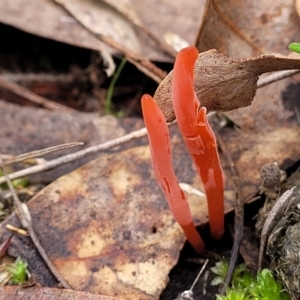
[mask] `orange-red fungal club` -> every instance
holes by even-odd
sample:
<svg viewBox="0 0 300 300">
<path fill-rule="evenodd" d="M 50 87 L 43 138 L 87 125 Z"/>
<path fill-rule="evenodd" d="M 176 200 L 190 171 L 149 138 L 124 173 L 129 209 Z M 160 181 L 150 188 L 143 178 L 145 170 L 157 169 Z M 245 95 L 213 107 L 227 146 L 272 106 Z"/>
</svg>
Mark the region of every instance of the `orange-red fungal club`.
<svg viewBox="0 0 300 300">
<path fill-rule="evenodd" d="M 153 166 L 156 178 L 160 184 L 169 205 L 171 211 L 175 219 L 181 226 L 188 240 L 196 251 L 199 253 L 205 253 L 205 246 L 194 225 L 188 202 L 185 193 L 181 190 L 172 165 L 172 159 L 170 141 L 169 132 L 166 121 L 158 106 L 152 97 L 148 95 L 144 95 L 142 98 L 142 108 L 144 120 L 147 129 Z"/>
<path fill-rule="evenodd" d="M 177 56 L 175 63 L 173 72 L 172 91 L 172 99 L 175 113 L 178 125 L 186 146 L 192 158 L 203 183 L 207 198 L 209 220 L 212 237 L 218 239 L 224 234 L 224 183 L 222 170 L 217 149 L 217 145 L 215 136 L 207 120 L 205 107 L 200 108 L 200 103 L 195 94 L 193 78 L 194 74 L 194 66 L 198 55 L 198 51 L 195 47 L 191 46 L 180 51 Z"/>
</svg>

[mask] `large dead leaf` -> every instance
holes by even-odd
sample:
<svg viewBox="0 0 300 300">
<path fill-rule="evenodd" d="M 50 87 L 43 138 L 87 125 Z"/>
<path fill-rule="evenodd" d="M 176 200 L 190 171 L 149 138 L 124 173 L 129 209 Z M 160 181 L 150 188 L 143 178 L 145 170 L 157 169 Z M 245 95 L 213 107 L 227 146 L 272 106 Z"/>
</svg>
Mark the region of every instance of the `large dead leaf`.
<svg viewBox="0 0 300 300">
<path fill-rule="evenodd" d="M 130 27 L 130 22 L 138 24 L 139 20 L 143 23 L 144 27 L 158 37 L 162 37 L 164 33 L 168 31 L 175 32 L 191 43 L 193 43 L 204 7 L 204 0 L 196 2 L 192 0 L 184 1 L 159 0 L 153 0 L 137 1 L 139 0 L 107 1 L 85 1 L 88 4 L 94 3 L 94 10 L 86 12 L 91 16 L 100 9 L 109 7 L 109 12 L 114 16 L 112 21 L 119 22 L 125 19 L 126 28 L 129 28 L 131 36 L 135 35 Z M 96 37 L 93 33 L 86 29 L 73 18 L 63 7 L 51 0 L 17 0 L 13 2 L 6 0 L 0 1 L 0 22 L 13 26 L 25 31 L 41 36 L 63 42 L 82 47 L 98 50 L 112 51 Z M 165 54 L 156 43 L 151 42 L 145 35 L 136 30 L 138 40 L 138 44 L 142 46 L 141 52 L 144 57 L 152 60 L 165 61 L 170 61 L 170 57 Z M 94 18 L 95 25 L 99 25 L 103 15 L 100 15 Z M 72 8 L 83 2 L 83 1 L 72 1 Z M 109 25 L 101 29 L 105 30 L 103 34 L 113 26 Z M 88 25 L 93 26 L 87 19 L 87 15 L 84 15 Z M 124 34 L 124 28 L 120 29 Z M 184 22 L 185 26 L 180 25 Z M 188 14 L 189 18 L 185 18 Z"/>
<path fill-rule="evenodd" d="M 299 28 L 300 22 L 295 9 L 293 0 L 281 0 L 277 1 L 265 0 L 254 2 L 250 0 L 241 1 L 237 0 L 232 1 L 214 0 L 208 0 L 206 6 L 202 21 L 202 25 L 198 34 L 196 45 L 201 52 L 211 49 L 216 49 L 222 53 L 236 58 L 251 57 L 266 53 L 288 53 L 287 47 L 290 42 L 299 40 Z"/>
<path fill-rule="evenodd" d="M 250 105 L 256 92 L 256 87 L 258 76 L 266 72 L 290 69 L 300 69 L 300 59 L 293 59 L 279 55 L 263 55 L 255 58 L 247 59 L 234 59 L 217 52 L 216 50 L 210 50 L 199 54 L 195 67 L 194 84 L 196 93 L 203 106 L 207 107 L 207 110 L 226 111 Z M 172 73 L 171 71 L 161 83 L 157 89 L 154 97 L 168 121 L 174 120 L 175 116 L 172 104 L 171 95 Z"/>
<path fill-rule="evenodd" d="M 185 238 L 181 230 L 172 217 L 152 171 L 148 147 L 140 147 L 97 159 L 55 181 L 33 198 L 28 204 L 32 216 L 34 228 L 42 244 L 52 261 L 72 287 L 78 290 L 86 290 L 107 295 L 114 295 L 128 299 L 158 299 L 168 280 L 168 273 L 176 262 Z M 258 169 L 262 164 L 271 160 L 283 161 L 289 159 L 283 167 L 287 167 L 299 158 L 300 148 L 297 138 L 300 133 L 300 128 L 287 121 L 280 130 L 272 133 L 266 131 L 257 136 L 224 128 L 221 133 L 226 141 L 227 150 L 231 153 L 239 172 L 243 196 L 248 199 L 256 192 L 260 182 Z M 44 285 L 56 285 L 48 272 L 41 266 L 42 262 L 27 238 L 14 237 L 11 243 L 10 253 L 24 257 L 28 260 L 31 270 L 40 283 Z M 173 140 L 174 164 L 175 170 L 181 182 L 187 182 L 200 189 L 201 185 L 181 140 L 174 136 Z M 188 196 L 197 225 L 207 222 L 207 210 L 205 200 L 193 195 Z M 224 161 L 222 161 L 226 176 L 226 211 L 233 209 L 234 197 L 230 174 Z M 6 223 L 12 223 L 18 226 L 16 218 L 12 215 L 1 227 L 0 234 L 5 237 L 8 233 L 4 227 Z M 280 141 L 283 135 L 286 141 Z"/>
<path fill-rule="evenodd" d="M 55 300 L 59 299 L 62 300 L 123 300 L 120 298 L 112 297 L 100 295 L 92 294 L 88 292 L 80 292 L 72 290 L 68 290 L 59 288 L 35 287 L 26 287 L 26 288 L 15 286 L 5 286 L 0 288 L 0 300 L 13 300 L 32 299 Z"/>
<path fill-rule="evenodd" d="M 70 16 L 62 7 L 51 0 L 17 0 L 13 3 L 8 0 L 0 1 L 0 22 L 10 25 L 27 32 L 55 40 L 60 41 L 74 45 L 97 50 L 102 49 L 104 46 L 95 36 L 91 34 Z"/>
<path fill-rule="evenodd" d="M 253 5 L 253 1 L 230 1 L 208 0 L 206 9 L 196 44 L 202 51 L 213 48 L 232 57 L 249 57 L 263 53 L 273 52 L 288 53 L 288 43 L 299 40 L 299 29 L 300 21 L 292 0 L 280 0 L 275 3 L 268 0 L 259 1 Z M 265 132 L 280 130 L 282 124 L 286 124 L 287 120 L 297 118 L 299 123 L 299 103 L 298 99 L 299 81 L 299 75 L 292 78 L 283 80 L 265 87 L 258 91 L 251 106 L 227 112 L 227 116 L 245 130 L 251 131 L 255 134 Z M 288 61 L 273 59 L 271 63 L 275 68 L 262 71 L 266 72 L 279 70 L 277 63 L 282 64 L 282 69 L 292 67 Z M 247 93 L 248 89 L 244 86 L 241 91 L 240 98 L 243 107 L 252 91 Z M 261 62 L 256 62 L 255 58 L 247 61 L 254 66 L 256 76 L 262 73 L 257 72 L 261 67 Z M 223 102 L 225 95 L 221 93 L 212 93 Z M 249 74 L 249 81 L 253 83 L 253 88 L 256 88 L 252 75 Z M 242 83 L 246 83 L 247 78 L 241 79 Z M 297 62 L 294 69 L 300 69 Z M 195 83 L 195 86 L 202 84 L 199 78 L 199 83 Z M 234 92 L 238 86 L 233 84 L 234 88 Z M 228 95 L 232 97 L 229 88 Z M 240 72 L 232 70 L 228 72 Z M 284 134 L 281 138 L 285 140 Z"/>
<path fill-rule="evenodd" d="M 75 290 L 85 290 L 106 295 L 113 295 L 127 299 L 157 299 L 168 282 L 168 274 L 176 263 L 185 238 L 180 226 L 175 222 L 169 211 L 167 203 L 162 194 L 152 172 L 149 147 L 140 147 L 113 155 L 102 157 L 55 181 L 33 198 L 29 203 L 34 227 L 44 248 L 52 261 L 62 275 Z M 175 166 L 181 180 L 191 183 L 199 189 L 200 183 L 190 163 L 186 162 L 187 155 L 181 140 L 176 139 L 174 157 L 177 162 Z M 194 196 L 189 197 L 197 225 L 207 222 L 206 203 L 205 199 Z M 38 256 L 34 256 L 28 244 L 25 249 L 24 241 L 18 242 L 20 254 L 27 259 L 36 278 L 40 279 L 36 274 L 41 269 Z M 226 211 L 232 210 L 233 200 L 226 201 Z M 9 218 L 5 223 L 15 223 L 14 218 Z M 43 274 L 41 284 L 45 284 L 45 274 Z M 227 195 L 232 197 L 233 192 L 227 191 Z M 16 236 L 11 244 L 16 243 Z M 2 224 L 2 234 L 4 229 L 4 224 Z"/>
<path fill-rule="evenodd" d="M 135 14 L 133 10 L 128 10 L 128 17 L 121 13 L 123 10 L 117 10 L 115 5 L 108 5 L 107 1 L 91 0 L 78 0 L 74 1 L 64 0 L 54 0 L 60 4 L 70 12 L 72 16 L 89 30 L 97 36 L 97 34 L 112 38 L 116 42 L 133 51 L 133 50 L 138 54 L 140 47 L 131 22 L 127 21 L 129 16 L 133 15 L 134 19 L 137 23 L 138 18 Z M 123 7 L 122 1 L 121 0 L 118 6 Z M 127 8 L 129 3 L 125 3 L 126 4 Z"/>
</svg>

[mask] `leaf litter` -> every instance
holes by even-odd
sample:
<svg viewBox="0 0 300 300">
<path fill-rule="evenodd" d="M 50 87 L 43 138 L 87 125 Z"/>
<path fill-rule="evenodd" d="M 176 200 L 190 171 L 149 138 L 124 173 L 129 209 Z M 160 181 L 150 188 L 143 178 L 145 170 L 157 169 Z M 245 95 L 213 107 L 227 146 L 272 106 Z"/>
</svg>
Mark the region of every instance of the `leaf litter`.
<svg viewBox="0 0 300 300">
<path fill-rule="evenodd" d="M 127 293 L 132 297 L 146 296 L 156 300 L 167 281 L 169 271 L 176 262 L 180 250 L 185 239 L 168 214 L 164 201 L 154 181 L 149 181 L 153 176 L 147 156 L 148 147 L 142 147 L 102 157 L 55 181 L 31 200 L 29 207 L 36 221 L 36 230 L 53 260 L 67 277 L 71 270 L 79 270 L 78 277 L 73 279 L 81 290 L 102 280 L 93 274 L 102 271 L 93 269 L 89 263 L 81 258 L 92 257 L 92 263 L 96 254 L 100 252 L 99 262 L 108 254 L 113 255 L 124 241 L 124 236 L 120 234 L 122 230 L 122 221 L 112 225 L 110 220 L 102 219 L 103 216 L 94 210 L 96 204 L 100 205 L 99 211 L 108 212 L 107 202 L 113 206 L 109 212 L 113 217 L 117 206 L 123 205 L 124 218 L 130 228 L 130 235 L 126 232 L 125 237 L 138 239 L 140 231 L 134 232 L 135 228 L 143 228 L 141 239 L 145 236 L 145 232 L 152 232 L 151 237 L 165 229 L 168 237 L 173 235 L 174 240 L 161 238 L 170 248 L 171 254 L 164 248 L 157 253 L 153 250 L 159 244 L 156 239 L 150 238 L 151 247 L 137 263 L 136 255 L 130 256 L 126 252 L 119 260 L 114 258 L 116 265 L 112 266 L 110 262 L 103 267 L 105 273 L 112 281 L 114 287 L 101 286 L 106 293 L 116 293 L 116 283 L 122 282 L 126 287 L 120 293 Z M 298 83 L 296 75 L 293 79 L 286 79 L 258 91 L 251 106 L 225 113 L 229 118 L 239 125 L 241 131 L 238 132 L 228 128 L 219 129 L 217 124 L 215 128 L 225 137 L 227 150 L 231 154 L 239 173 L 244 198 L 249 199 L 257 192 L 260 180 L 258 171 L 263 164 L 278 161 L 282 169 L 287 169 L 299 160 L 299 150 L 296 141 L 299 134 L 297 115 L 294 108 L 289 103 L 296 102 L 291 92 L 296 89 Z M 252 59 L 238 61 L 235 70 L 239 70 L 240 65 L 253 64 L 253 70 L 246 69 L 241 77 L 237 76 L 234 82 L 239 82 L 241 78 L 251 75 L 249 98 L 237 97 L 236 107 L 229 101 L 223 102 L 230 106 L 223 110 L 249 105 L 254 95 L 257 77 L 261 72 L 298 67 L 298 60 L 270 55 L 259 57 L 258 62 Z M 208 49 L 214 48 L 233 57 L 249 57 L 274 50 L 285 53 L 281 43 L 276 47 L 274 43 L 265 51 L 259 52 L 261 45 L 255 45 L 251 39 L 245 39 L 245 30 L 241 31 L 235 30 L 249 49 L 247 51 L 240 47 L 232 48 L 228 42 L 235 39 L 229 37 L 225 47 L 221 48 L 216 44 L 209 44 Z M 155 287 L 148 287 L 145 279 L 135 279 L 143 269 L 147 277 L 151 272 L 155 273 L 150 265 L 158 266 L 159 258 L 165 255 L 169 264 L 164 266 L 165 270 L 160 283 Z M 177 168 L 183 176 L 183 180 L 201 189 L 201 183 L 186 169 L 189 164 L 186 154 L 180 161 L 176 159 Z M 198 206 L 202 201 L 194 195 L 188 197 L 192 204 L 195 217 L 199 225 L 206 222 L 205 209 Z M 234 200 L 230 175 L 226 175 L 226 200 L 228 210 L 232 209 Z M 280 16 L 278 8 L 279 4 L 271 8 L 277 13 L 268 15 L 262 11 L 260 20 L 274 27 L 273 20 Z M 219 14 L 221 5 L 216 0 L 208 2 Z M 237 23 L 237 18 L 241 13 L 232 16 L 226 11 L 227 18 L 221 20 L 230 20 Z M 131 249 L 130 242 L 125 242 L 125 247 L 140 257 L 140 250 Z M 221 66 L 226 62 L 233 63 L 230 58 L 220 55 L 224 58 L 215 64 Z M 159 204 L 157 217 L 152 215 L 153 203 Z M 111 236 L 120 238 L 121 243 L 109 244 Z M 219 75 L 212 67 L 207 73 L 219 79 Z M 154 216 L 152 221 L 147 225 L 141 217 Z M 285 33 L 285 37 L 295 38 L 296 26 L 293 33 Z M 56 204 L 51 206 L 40 198 L 45 197 Z M 209 20 L 213 12 L 206 10 L 205 21 Z M 215 51 L 203 52 L 203 56 L 211 54 L 213 63 Z M 181 144 L 175 136 L 173 140 L 176 154 L 176 144 Z M 92 238 L 83 239 L 86 230 Z M 221 97 L 218 95 L 213 95 L 212 103 Z M 131 272 L 128 282 L 124 279 L 127 275 L 126 271 Z M 224 81 L 217 81 L 217 85 L 228 82 L 226 76 Z M 67 222 L 77 225 L 73 231 Z M 203 36 L 205 22 L 201 29 L 199 36 Z M 154 219 L 160 226 L 152 227 Z M 237 55 L 233 54 L 232 50 L 241 50 Z M 137 164 L 145 167 L 141 169 L 135 169 Z M 172 108 L 164 109 L 168 113 L 172 113 Z M 64 264 L 64 257 L 72 259 Z M 158 260 L 151 261 L 153 256 L 158 256 Z M 133 211 L 125 210 L 133 205 Z M 274 61 L 281 66 L 272 66 Z M 144 246 L 148 243 L 143 241 L 140 245 Z M 142 268 L 144 262 L 149 268 Z M 223 161 L 224 170 L 229 174 Z M 86 225 L 86 229 L 82 228 L 79 224 Z M 142 202 L 134 202 L 140 197 Z M 101 248 L 104 252 L 104 257 L 101 256 Z M 258 67 L 261 61 L 264 67 Z M 158 203 L 152 197 L 160 199 Z M 123 167 L 116 167 L 118 162 Z M 220 40 L 214 38 L 212 43 Z M 146 182 L 151 186 L 150 192 Z M 90 184 L 96 188 L 91 190 Z M 144 211 L 146 205 L 150 209 Z M 208 70 L 204 63 L 203 69 Z M 98 246 L 93 245 L 94 239 Z M 232 87 L 232 82 L 226 86 Z M 88 203 L 93 205 L 83 207 Z M 290 2 L 286 7 L 291 8 Z M 197 82 L 201 85 L 200 77 Z M 145 195 L 140 194 L 144 189 Z M 236 2 L 234 8 L 239 7 Z M 62 219 L 61 229 L 59 226 Z"/>
</svg>

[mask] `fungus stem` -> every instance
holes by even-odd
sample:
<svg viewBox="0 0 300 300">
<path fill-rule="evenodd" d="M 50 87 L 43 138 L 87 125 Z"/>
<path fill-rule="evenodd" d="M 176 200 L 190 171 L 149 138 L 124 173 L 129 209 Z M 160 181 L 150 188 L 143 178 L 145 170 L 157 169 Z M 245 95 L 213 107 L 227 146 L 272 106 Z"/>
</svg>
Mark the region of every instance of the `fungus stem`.
<svg viewBox="0 0 300 300">
<path fill-rule="evenodd" d="M 172 159 L 170 143 L 169 132 L 166 121 L 158 106 L 152 97 L 148 95 L 144 95 L 142 98 L 142 108 L 145 124 L 148 131 L 148 135 L 153 166 L 156 178 L 160 185 L 163 191 L 175 220 L 180 224 L 188 240 L 196 251 L 199 253 L 205 253 L 205 246 L 194 225 L 188 202 L 185 194 L 181 189 L 177 180 L 172 164 Z"/>
<path fill-rule="evenodd" d="M 223 174 L 220 163 L 217 148 L 216 139 L 212 130 L 207 120 L 206 113 L 206 108 L 202 107 L 199 111 L 200 103 L 195 94 L 193 78 L 194 74 L 194 66 L 199 53 L 196 48 L 192 46 L 184 49 L 179 52 L 176 59 L 173 72 L 172 91 L 172 99 L 175 113 L 179 128 L 186 146 L 191 156 L 196 167 L 197 171 L 200 176 L 206 193 L 210 226 L 211 233 L 212 237 L 217 239 L 221 238 L 224 232 L 224 189 Z"/>
</svg>

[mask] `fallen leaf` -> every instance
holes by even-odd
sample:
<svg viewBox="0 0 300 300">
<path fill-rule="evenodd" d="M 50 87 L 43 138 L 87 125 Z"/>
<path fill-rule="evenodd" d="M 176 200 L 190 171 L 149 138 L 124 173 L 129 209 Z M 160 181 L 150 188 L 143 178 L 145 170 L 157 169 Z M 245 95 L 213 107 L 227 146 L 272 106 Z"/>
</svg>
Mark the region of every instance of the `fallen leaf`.
<svg viewBox="0 0 300 300">
<path fill-rule="evenodd" d="M 21 30 L 47 38 L 77 46 L 91 49 L 99 51 L 107 51 L 115 55 L 116 51 L 108 47 L 103 43 L 92 33 L 80 24 L 60 5 L 51 0 L 17 0 L 13 2 L 6 0 L 0 1 L 0 22 L 13 26 Z M 137 18 L 142 21 L 144 27 L 160 38 L 164 33 L 170 31 L 175 33 L 192 43 L 198 28 L 200 19 L 203 12 L 205 0 L 195 2 L 192 0 L 175 2 L 168 0 L 146 0 L 142 1 L 132 0 L 132 4 L 128 11 L 129 1 L 121 1 L 103 0 L 102 3 L 109 3 L 110 8 L 118 8 L 118 16 L 122 15 L 138 24 Z M 151 60 L 169 62 L 174 60 L 164 53 L 157 44 L 152 42 L 144 33 L 137 30 L 136 34 L 138 40 L 138 44 L 142 46 L 142 55 L 146 58 Z M 96 9 L 101 3 L 101 1 L 95 1 Z M 123 5 L 119 8 L 117 7 L 119 2 Z M 100 18 L 98 16 L 96 20 L 98 24 Z M 184 22 L 185 26 L 180 25 Z M 189 18 L 185 18 L 188 14 Z"/>
<path fill-rule="evenodd" d="M 235 1 L 227 2 L 215 0 L 207 1 L 205 15 L 198 36 L 196 44 L 203 50 L 213 48 L 232 57 L 240 57 L 251 56 L 270 52 L 289 53 L 288 44 L 299 39 L 299 18 L 296 13 L 293 0 L 281 0 L 274 3 L 268 0 L 264 0 L 254 5 L 252 1 Z M 242 129 L 244 135 L 249 136 L 248 143 L 245 138 L 245 149 L 253 149 L 254 145 L 254 140 L 261 141 L 260 151 L 256 150 L 257 154 L 254 164 L 262 166 L 264 162 L 269 163 L 276 161 L 285 169 L 297 160 L 297 144 L 292 141 L 299 134 L 297 126 L 300 119 L 300 108 L 298 99 L 299 89 L 299 75 L 294 76 L 271 84 L 258 90 L 250 106 L 242 107 L 226 112 L 225 115 Z M 293 68 L 299 69 L 299 62 L 275 55 L 273 59 L 266 59 L 269 55 L 252 58 L 243 62 L 253 64 L 254 72 L 247 77 L 253 86 L 253 97 L 256 89 L 256 81 L 251 77 L 267 72 Z M 243 86 L 240 96 L 241 107 L 247 104 L 246 99 L 250 100 L 251 91 Z M 225 100 L 223 93 L 212 93 L 220 101 Z M 249 172 L 250 179 L 258 181 L 257 175 Z M 293 148 L 288 150 L 291 156 L 285 156 L 284 152 L 287 147 Z M 230 84 L 234 92 L 239 88 L 237 84 Z M 271 136 L 278 142 L 274 143 L 269 140 Z M 274 69 L 267 67 L 268 63 L 273 64 Z M 240 81 L 246 84 L 247 76 Z M 232 97 L 232 92 L 228 89 L 228 96 Z M 266 152 L 269 156 L 269 160 L 264 156 Z M 294 59 L 300 57 L 299 55 L 293 55 Z M 246 167 L 251 168 L 249 163 L 246 163 Z M 235 72 L 241 72 L 238 68 Z M 264 57 L 261 61 L 260 57 Z M 234 72 L 228 69 L 229 72 Z"/>
<path fill-rule="evenodd" d="M 299 0 L 295 0 L 295 6 L 298 16 L 300 16 L 300 1 Z"/>
<path fill-rule="evenodd" d="M 262 55 L 255 58 L 243 59 L 234 59 L 226 56 L 214 50 L 210 50 L 199 54 L 195 67 L 194 83 L 195 87 L 195 91 L 202 105 L 206 107 L 208 110 L 227 111 L 250 105 L 256 92 L 258 76 L 266 72 L 293 69 L 300 69 L 300 59 L 294 59 L 279 55 Z M 174 120 L 175 116 L 172 104 L 171 98 L 172 70 L 158 87 L 155 93 L 154 97 L 168 121 Z"/>
<path fill-rule="evenodd" d="M 135 10 L 135 8 L 131 0 L 121 0 L 123 1 L 115 0 L 101 0 L 106 3 L 110 6 L 114 8 L 115 10 L 119 12 L 135 25 L 142 26 L 142 23 L 139 18 Z"/>
<path fill-rule="evenodd" d="M 285 54 L 289 53 L 287 46 L 293 41 L 297 41 L 299 28 L 299 17 L 297 16 L 293 0 L 282 0 L 276 1 L 264 0 L 254 3 L 250 0 L 242 1 L 234 0 L 236 1 L 208 0 L 206 6 L 201 25 L 196 41 L 196 46 L 202 52 L 211 49 L 216 49 L 222 53 L 237 58 L 252 57 L 267 53 L 281 53 Z"/>
<path fill-rule="evenodd" d="M 106 295 L 114 295 L 127 299 L 158 299 L 168 281 L 168 274 L 176 263 L 185 238 L 180 226 L 174 220 L 154 176 L 151 166 L 149 148 L 144 146 L 97 159 L 55 181 L 33 198 L 28 204 L 34 228 L 43 246 L 51 260 L 68 283 L 76 290 L 85 290 Z M 201 185 L 190 163 L 184 162 L 188 156 L 180 139 L 175 142 L 174 157 L 178 163 L 174 165 L 181 181 L 187 181 L 199 189 Z M 205 198 L 200 198 L 192 194 L 189 198 L 197 224 L 207 223 L 207 211 Z M 28 246 L 24 248 L 24 238 L 19 242 L 22 253 L 30 265 L 32 273 L 35 274 L 35 267 L 40 259 L 35 256 Z M 233 200 L 226 201 L 226 211 L 232 210 Z M 6 222 L 14 224 L 14 218 L 10 218 L 2 224 L 2 232 Z M 19 238 L 15 236 L 13 243 Z M 228 196 L 234 193 L 228 191 Z"/>
<path fill-rule="evenodd" d="M 16 0 L 13 4 L 10 0 L 5 0 L 0 2 L 0 20 L 2 23 L 10 25 L 27 32 L 55 40 L 65 42 L 73 45 L 96 50 L 107 49 L 105 45 L 102 43 L 93 35 L 84 28 L 65 11 L 62 7 L 51 0 Z M 25 5 L 27 9 L 23 9 Z"/>
<path fill-rule="evenodd" d="M 64 0 L 54 0 L 63 6 L 66 10 L 70 12 L 73 17 L 86 28 L 96 35 L 100 34 L 104 36 L 112 38 L 114 41 L 127 48 L 138 53 L 140 48 L 132 23 L 124 15 L 120 13 L 120 10 L 116 10 L 115 6 L 108 5 L 107 1 L 87 0 L 78 0 L 74 1 Z M 122 6 L 123 0 L 119 2 L 119 6 Z M 129 10 L 132 16 L 133 10 Z M 134 19 L 138 19 L 136 15 Z"/>
<path fill-rule="evenodd" d="M 25 288 L 16 286 L 5 286 L 0 288 L 0 300 L 12 300 L 33 299 L 54 300 L 58 299 L 63 300 L 122 300 L 121 298 L 105 296 L 103 295 L 98 295 L 87 292 L 83 292 L 71 290 L 57 288 L 37 287 L 29 287 Z"/>
<path fill-rule="evenodd" d="M 268 0 L 261 1 L 254 6 L 251 1 L 234 1 L 226 5 L 221 1 L 214 0 L 207 2 L 205 17 L 198 35 L 197 45 L 202 49 L 216 48 L 219 51 L 233 57 L 241 57 L 257 55 L 257 53 L 271 52 L 289 53 L 288 44 L 293 41 L 297 41 L 298 35 L 299 18 L 297 17 L 294 6 L 294 1 L 279 1 L 273 4 Z M 252 130 L 259 131 L 274 130 L 289 118 L 295 115 L 300 121 L 299 107 L 297 98 L 299 86 L 298 81 L 299 75 L 292 78 L 283 80 L 270 85 L 258 91 L 251 106 L 228 112 L 226 114 L 230 119 L 245 130 Z M 227 33 L 226 37 L 222 33 L 225 29 Z M 248 96 L 240 95 L 243 99 Z M 273 71 L 280 70 L 275 67 Z M 295 70 L 300 68 L 295 65 Z M 216 26 L 215 22 L 221 22 Z M 212 30 L 212 24 L 214 24 L 214 30 Z M 259 27 L 259 32 L 255 29 Z M 266 40 L 266 36 L 271 37 Z M 219 36 L 216 39 L 214 35 Z M 287 65 L 286 69 L 290 69 Z"/>
</svg>

